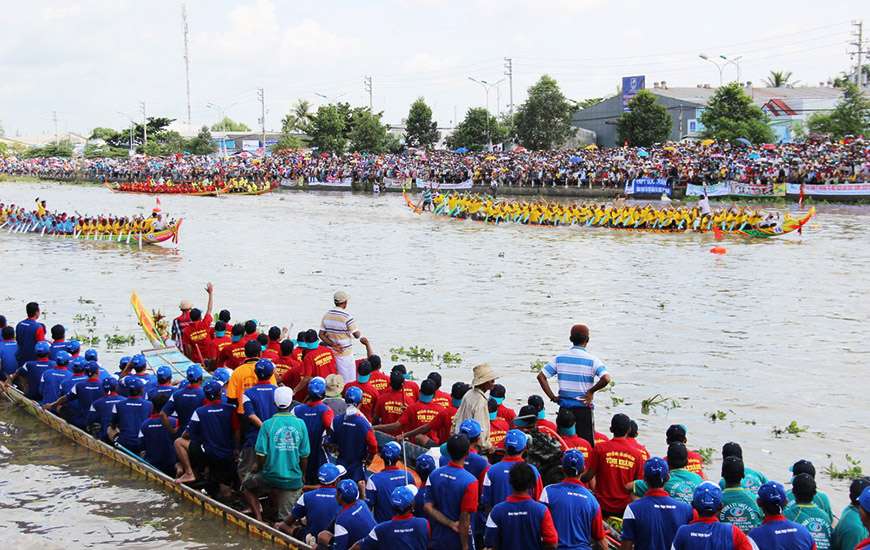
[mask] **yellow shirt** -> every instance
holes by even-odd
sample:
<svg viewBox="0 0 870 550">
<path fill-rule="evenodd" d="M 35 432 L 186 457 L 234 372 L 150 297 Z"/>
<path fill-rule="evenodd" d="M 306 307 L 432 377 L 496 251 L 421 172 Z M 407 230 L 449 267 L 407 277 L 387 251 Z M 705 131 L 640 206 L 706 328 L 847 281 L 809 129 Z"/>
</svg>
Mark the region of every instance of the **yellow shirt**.
<svg viewBox="0 0 870 550">
<path fill-rule="evenodd" d="M 255 385 L 258 381 L 254 368 L 256 363 L 259 359 L 248 360 L 235 369 L 230 379 L 226 385 L 226 394 L 228 399 L 237 399 L 237 411 L 240 415 L 244 413 L 243 401 L 242 397 L 245 390 Z M 274 375 L 270 378 L 269 383 L 276 385 L 276 380 Z"/>
</svg>

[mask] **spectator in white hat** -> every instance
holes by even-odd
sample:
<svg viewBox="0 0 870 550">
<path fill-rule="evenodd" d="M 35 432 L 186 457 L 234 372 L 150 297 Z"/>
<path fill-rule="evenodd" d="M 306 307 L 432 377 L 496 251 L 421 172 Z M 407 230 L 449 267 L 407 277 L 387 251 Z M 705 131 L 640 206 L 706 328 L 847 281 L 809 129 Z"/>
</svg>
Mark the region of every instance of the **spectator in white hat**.
<svg viewBox="0 0 870 550">
<path fill-rule="evenodd" d="M 334 307 L 326 312 L 323 317 L 319 334 L 320 339 L 333 350 L 335 356 L 337 370 L 344 380 L 356 380 L 356 367 L 353 355 L 353 340 L 358 339 L 365 346 L 368 341 L 362 335 L 352 315 L 347 310 L 349 295 L 346 291 L 340 290 L 334 294 Z"/>
</svg>

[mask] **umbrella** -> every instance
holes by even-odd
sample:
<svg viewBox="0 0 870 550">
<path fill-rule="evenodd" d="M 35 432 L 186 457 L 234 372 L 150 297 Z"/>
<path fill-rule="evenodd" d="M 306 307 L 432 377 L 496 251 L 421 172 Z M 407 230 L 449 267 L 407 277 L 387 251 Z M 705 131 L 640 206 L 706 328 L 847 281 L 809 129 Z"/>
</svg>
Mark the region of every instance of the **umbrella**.
<svg viewBox="0 0 870 550">
<path fill-rule="evenodd" d="M 464 147 L 459 147 L 454 150 L 455 153 L 459 153 L 461 154 L 466 153 L 469 151 L 468 148 Z"/>
<path fill-rule="evenodd" d="M 638 157 L 648 157 L 649 155 L 649 154 L 646 150 L 642 149 L 639 149 L 637 153 Z"/>
<path fill-rule="evenodd" d="M 586 150 L 596 150 L 597 148 L 598 147 L 594 144 L 590 144 L 585 147 Z"/>
<path fill-rule="evenodd" d="M 705 139 L 700 142 L 702 146 L 708 146 L 714 143 L 716 141 L 712 139 Z"/>
<path fill-rule="evenodd" d="M 737 138 L 735 141 L 740 144 L 741 144 L 751 148 L 752 144 L 748 139 L 744 138 L 740 137 L 742 138 Z"/>
<path fill-rule="evenodd" d="M 569 162 L 573 164 L 577 164 L 582 162 L 582 158 L 576 155 L 573 155 L 569 157 Z"/>
<path fill-rule="evenodd" d="M 766 144 L 763 144 L 761 148 L 765 150 L 775 150 L 777 145 L 770 143 Z"/>
<path fill-rule="evenodd" d="M 761 158 L 759 157 L 761 156 L 757 153 L 752 153 L 748 155 L 748 158 L 753 160 Z"/>
<path fill-rule="evenodd" d="M 495 156 L 489 155 L 485 157 L 485 161 L 493 161 L 497 160 Z"/>
</svg>

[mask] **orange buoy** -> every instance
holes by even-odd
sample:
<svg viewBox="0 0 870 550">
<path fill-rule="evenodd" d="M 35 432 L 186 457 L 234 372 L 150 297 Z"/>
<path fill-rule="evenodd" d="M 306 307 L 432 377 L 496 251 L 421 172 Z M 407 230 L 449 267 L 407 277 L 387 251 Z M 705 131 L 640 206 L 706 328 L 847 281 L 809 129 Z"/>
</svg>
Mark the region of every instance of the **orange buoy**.
<svg viewBox="0 0 870 550">
<path fill-rule="evenodd" d="M 719 246 L 715 246 L 710 249 L 710 253 L 716 254 L 719 255 L 723 255 L 727 253 L 727 249 L 725 247 Z"/>
</svg>

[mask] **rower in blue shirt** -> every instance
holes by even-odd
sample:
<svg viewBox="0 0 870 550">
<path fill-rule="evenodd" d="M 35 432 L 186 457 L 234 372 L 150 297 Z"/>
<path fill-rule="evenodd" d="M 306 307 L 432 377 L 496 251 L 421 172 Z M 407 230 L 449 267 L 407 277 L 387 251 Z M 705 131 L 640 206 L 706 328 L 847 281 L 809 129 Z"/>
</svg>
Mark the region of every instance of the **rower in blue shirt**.
<svg viewBox="0 0 870 550">
<path fill-rule="evenodd" d="M 129 365 L 134 372 L 123 378 L 139 378 L 143 383 L 143 395 L 147 395 L 150 390 L 157 385 L 157 380 L 155 375 L 146 372 L 147 366 L 147 361 L 143 354 L 137 354 L 131 357 Z M 121 390 L 122 395 L 125 393 L 126 387 L 122 379 Z"/>
<path fill-rule="evenodd" d="M 67 350 L 74 359 L 78 357 L 80 353 L 81 349 L 81 344 L 77 339 L 72 339 L 67 342 Z"/>
<path fill-rule="evenodd" d="M 644 480 L 648 488 L 643 497 L 630 504 L 623 515 L 623 523 L 622 550 L 670 550 L 677 531 L 680 527 L 689 523 L 693 517 L 692 508 L 689 504 L 672 498 L 663 487 L 669 479 L 670 471 L 667 462 L 659 457 L 652 457 L 644 464 Z"/>
<path fill-rule="evenodd" d="M 360 492 L 364 494 L 365 480 L 365 466 L 377 452 L 377 442 L 371 425 L 358 409 L 364 395 L 359 387 L 348 387 L 345 393 L 345 401 L 348 406 L 345 413 L 337 416 L 333 421 L 330 441 L 338 447 L 337 463 L 342 465 L 347 471 L 348 478 L 360 484 Z"/>
<path fill-rule="evenodd" d="M 98 367 L 98 374 L 100 381 L 101 381 L 111 376 L 109 372 L 99 364 L 98 358 L 98 354 L 97 350 L 93 349 L 89 349 L 85 351 L 84 356 L 85 361 L 91 361 L 97 363 Z"/>
<path fill-rule="evenodd" d="M 70 355 L 65 351 L 61 350 L 56 356 L 55 365 L 44 372 L 40 384 L 39 390 L 42 396 L 40 403 L 47 410 L 53 409 L 52 405 L 63 395 L 61 388 L 62 384 L 73 375 L 68 367 L 71 359 Z"/>
<path fill-rule="evenodd" d="M 233 437 L 232 420 L 236 407 L 221 401 L 221 384 L 214 380 L 208 380 L 202 388 L 206 402 L 195 410 L 182 436 L 175 441 L 176 454 L 184 472 L 176 481 L 180 483 L 189 483 L 196 480 L 196 471 L 208 468 L 209 478 L 209 493 L 215 494 L 218 489 L 226 496 L 235 479 L 235 464 L 234 460 L 235 442 Z"/>
<path fill-rule="evenodd" d="M 301 540 L 305 540 L 312 544 L 316 541 L 316 537 L 321 531 L 328 530 L 339 511 L 341 511 L 341 506 L 336 498 L 336 483 L 346 472 L 342 466 L 330 463 L 324 463 L 318 470 L 318 477 L 319 487 L 302 494 L 293 507 L 290 515 L 276 526 L 280 530 Z M 305 525 L 300 521 L 305 518 Z"/>
<path fill-rule="evenodd" d="M 130 451 L 136 453 L 141 451 L 139 432 L 141 426 L 151 413 L 152 409 L 152 403 L 144 399 L 144 382 L 139 378 L 128 376 L 122 382 L 126 389 L 127 399 L 114 405 L 112 413 L 112 419 L 109 434 L 109 438 Z"/>
<path fill-rule="evenodd" d="M 428 454 L 420 454 L 415 461 L 415 470 L 420 478 L 421 484 L 415 496 L 414 509 L 414 515 L 421 518 L 429 519 L 424 509 L 425 502 L 426 486 L 428 478 L 437 467 L 434 458 Z"/>
<path fill-rule="evenodd" d="M 0 345 L 0 380 L 5 380 L 13 375 L 18 370 L 18 358 L 17 360 L 18 346 L 15 337 L 14 327 L 7 326 L 2 329 Z"/>
<path fill-rule="evenodd" d="M 256 456 L 254 449 L 261 426 L 277 412 L 277 407 L 275 403 L 275 392 L 276 386 L 270 383 L 274 370 L 274 363 L 268 359 L 261 359 L 256 362 L 254 369 L 257 380 L 255 385 L 245 390 L 241 398 L 244 414 L 244 418 L 242 424 L 243 438 L 238 465 L 238 475 L 242 482 L 251 472 L 256 464 Z"/>
<path fill-rule="evenodd" d="M 40 314 L 40 310 L 39 305 L 35 302 L 31 302 L 26 305 L 27 319 L 23 320 L 16 325 L 15 332 L 18 348 L 18 366 L 24 366 L 27 362 L 36 360 L 40 357 L 35 345 L 45 340 L 46 328 L 44 324 L 38 321 Z M 39 376 L 34 380 L 38 385 Z M 48 351 L 46 351 L 44 357 L 48 358 Z M 48 342 L 44 342 L 48 346 Z M 36 391 L 35 386 L 33 391 Z"/>
<path fill-rule="evenodd" d="M 24 362 L 18 370 L 10 377 L 9 384 L 12 385 L 20 378 L 24 380 L 26 384 L 25 396 L 30 399 L 38 401 L 42 398 L 39 387 L 42 376 L 53 364 L 48 357 L 50 349 L 49 342 L 41 341 L 36 343 L 33 349 L 35 355 L 35 359 Z M 19 342 L 19 358 L 21 348 Z"/>
<path fill-rule="evenodd" d="M 326 390 L 326 383 L 323 377 L 313 377 L 308 384 L 308 394 L 304 403 L 296 406 L 293 410 L 293 414 L 304 422 L 308 432 L 311 454 L 309 455 L 305 475 L 306 482 L 312 482 L 318 474 L 320 466 L 326 462 L 326 454 L 323 449 L 323 439 L 324 433 L 332 429 L 332 423 L 334 419 L 334 411 L 323 402 Z"/>
<path fill-rule="evenodd" d="M 536 473 L 528 463 L 518 463 L 509 470 L 509 479 L 512 491 L 511 495 L 492 509 L 486 521 L 485 548 L 499 550 L 556 549 L 559 539 L 549 510 L 546 505 L 532 499 L 529 492 L 536 482 Z"/>
<path fill-rule="evenodd" d="M 722 507 L 722 492 L 718 485 L 710 482 L 704 482 L 697 486 L 693 494 L 692 506 L 698 514 L 698 518 L 678 529 L 672 544 L 672 550 L 760 550 L 736 525 L 718 522 L 718 514 Z"/>
<path fill-rule="evenodd" d="M 118 383 L 117 379 L 113 378 L 107 378 L 102 381 L 102 386 L 104 395 L 93 402 L 89 410 L 88 421 L 88 425 L 96 425 L 96 428 L 91 430 L 91 434 L 106 443 L 110 443 L 107 432 L 111 423 L 112 413 L 115 405 L 127 399 L 117 393 Z"/>
<path fill-rule="evenodd" d="M 381 523 L 389 520 L 393 515 L 393 506 L 391 502 L 391 496 L 394 489 L 398 487 L 413 484 L 413 476 L 403 468 L 399 468 L 397 464 L 402 456 L 402 446 L 397 442 L 388 440 L 380 449 L 379 453 L 384 463 L 384 469 L 370 476 L 366 485 L 366 500 L 372 510 L 376 522 Z"/>
<path fill-rule="evenodd" d="M 369 533 L 354 549 L 367 550 L 427 550 L 430 538 L 430 530 L 428 520 L 421 518 L 415 517 L 412 512 L 417 491 L 413 487 L 405 486 L 398 486 L 392 490 L 390 497 L 391 508 L 394 514 L 391 519 L 378 524 Z"/>
<path fill-rule="evenodd" d="M 478 486 L 482 488 L 484 485 L 486 475 L 490 467 L 489 461 L 478 452 L 482 430 L 480 425 L 475 419 L 466 419 L 460 424 L 459 433 L 465 435 L 469 440 L 470 445 L 469 452 L 464 461 L 464 469 L 475 476 L 478 481 Z M 477 546 L 482 544 L 485 528 L 485 515 L 475 511 L 472 516 L 472 528 Z M 446 453 L 441 455 L 439 462 L 439 466 L 445 466 L 449 461 Z"/>
<path fill-rule="evenodd" d="M 318 536 L 318 543 L 333 550 L 347 550 L 358 541 L 364 538 L 376 524 L 374 519 L 364 500 L 359 499 L 359 490 L 357 485 L 353 480 L 345 479 L 338 483 L 336 491 L 336 499 L 341 508 L 335 518 L 332 531 L 323 531 Z"/>
<path fill-rule="evenodd" d="M 81 356 L 72 360 L 70 366 L 72 375 L 61 384 L 61 394 L 65 396 L 70 393 L 76 384 L 89 378 L 85 372 L 87 363 Z M 60 416 L 69 422 L 74 418 L 79 416 L 78 403 L 67 400 L 62 406 L 55 407 L 59 412 Z"/>
<path fill-rule="evenodd" d="M 520 430 L 512 429 L 507 432 L 504 441 L 506 455 L 501 461 L 491 466 L 487 472 L 483 483 L 482 500 L 483 508 L 485 512 L 504 500 L 511 494 L 509 479 L 509 471 L 516 464 L 524 462 L 522 455 L 528 442 L 528 436 Z M 536 474 L 536 483 L 529 495 L 537 500 L 542 489 L 541 477 L 537 469 L 532 465 L 533 470 Z"/>
<path fill-rule="evenodd" d="M 186 374 L 187 385 L 173 392 L 161 411 L 161 418 L 165 426 L 169 429 L 168 419 L 172 416 L 176 417 L 179 431 L 184 432 L 194 411 L 204 403 L 205 397 L 202 387 L 203 371 L 199 365 L 195 364 L 188 367 Z"/>
<path fill-rule="evenodd" d="M 157 393 L 150 400 L 152 404 L 152 412 L 142 424 L 139 433 L 140 445 L 143 450 L 144 458 L 153 466 L 168 476 L 173 478 L 177 476 L 176 467 L 177 460 L 173 442 L 177 423 L 176 418 L 169 419 L 170 428 L 168 429 L 164 426 L 159 414 L 168 399 L 167 395 L 163 393 Z"/>
<path fill-rule="evenodd" d="M 571 449 L 563 453 L 562 466 L 566 477 L 562 482 L 546 486 L 541 493 L 540 501 L 548 506 L 559 540 L 558 545 L 559 549 L 588 550 L 594 545 L 602 550 L 606 549 L 606 535 L 602 520 L 601 508 L 594 496 L 580 481 L 580 477 L 585 469 L 585 460 L 581 450 Z"/>
<path fill-rule="evenodd" d="M 471 524 L 471 514 L 478 510 L 479 496 L 479 488 L 477 479 L 464 469 L 464 460 L 469 451 L 470 443 L 464 434 L 454 434 L 447 441 L 447 452 L 450 458 L 448 465 L 437 469 L 429 476 L 426 486 L 424 509 L 432 521 L 432 547 L 442 549 L 458 549 L 467 550 L 471 545 L 473 540 L 470 536 Z"/>
<path fill-rule="evenodd" d="M 167 400 L 163 400 L 164 404 L 177 389 L 172 383 L 173 372 L 169 366 L 164 365 L 159 367 L 156 372 L 156 378 L 157 384 L 150 389 L 146 394 L 147 398 L 153 402 L 154 398 L 158 395 L 165 395 Z M 159 414 L 160 409 L 157 409 L 156 413 Z"/>
<path fill-rule="evenodd" d="M 51 333 L 52 341 L 50 345 L 50 351 L 49 356 L 50 360 L 55 361 L 59 351 L 67 351 L 68 342 L 65 339 L 65 328 L 62 324 L 57 324 L 52 326 L 50 331 Z"/>
<path fill-rule="evenodd" d="M 765 550 L 816 550 L 816 544 L 812 536 L 804 526 L 786 519 L 782 512 L 788 503 L 784 486 L 778 482 L 768 481 L 759 488 L 757 503 L 765 515 L 762 525 L 752 529 L 748 535 L 758 548 Z"/>
<path fill-rule="evenodd" d="M 103 385 L 99 378 L 99 368 L 96 362 L 92 361 L 86 363 L 84 373 L 85 379 L 77 382 L 52 406 L 64 409 L 68 422 L 81 429 L 86 429 L 90 409 L 94 401 L 103 396 Z"/>
</svg>

